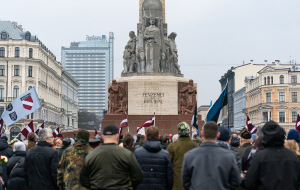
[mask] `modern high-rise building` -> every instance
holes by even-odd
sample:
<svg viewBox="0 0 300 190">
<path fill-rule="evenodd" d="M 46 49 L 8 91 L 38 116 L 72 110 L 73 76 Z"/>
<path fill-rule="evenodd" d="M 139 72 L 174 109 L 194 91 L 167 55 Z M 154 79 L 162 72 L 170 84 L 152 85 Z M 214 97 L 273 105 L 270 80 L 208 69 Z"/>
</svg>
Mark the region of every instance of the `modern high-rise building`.
<svg viewBox="0 0 300 190">
<path fill-rule="evenodd" d="M 78 89 L 79 110 L 83 112 L 93 112 L 97 114 L 102 121 L 103 115 L 103 111 L 107 109 L 108 95 L 107 88 L 108 90 L 108 85 L 114 78 L 113 74 L 114 66 L 114 36 L 113 32 L 110 32 L 108 37 L 104 35 L 100 36 L 87 36 L 86 41 L 72 42 L 69 47 L 62 47 L 62 65 L 66 71 L 67 71 L 78 81 L 80 85 Z"/>
</svg>

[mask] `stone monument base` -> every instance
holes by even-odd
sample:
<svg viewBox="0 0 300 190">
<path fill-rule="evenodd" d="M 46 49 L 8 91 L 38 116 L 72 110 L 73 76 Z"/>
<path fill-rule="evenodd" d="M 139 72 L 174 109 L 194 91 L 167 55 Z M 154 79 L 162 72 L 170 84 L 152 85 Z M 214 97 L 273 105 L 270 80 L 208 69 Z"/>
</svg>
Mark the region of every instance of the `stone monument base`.
<svg viewBox="0 0 300 190">
<path fill-rule="evenodd" d="M 189 115 L 156 115 L 155 117 L 156 119 L 155 124 L 160 130 L 160 135 L 168 134 L 172 134 L 173 135 L 178 133 L 177 128 L 177 124 L 184 121 L 188 123 L 191 127 L 192 114 L 187 114 Z M 139 127 L 152 117 L 154 115 L 128 115 L 129 132 L 132 134 L 136 134 L 137 132 L 137 128 Z M 106 125 L 112 124 L 116 126 L 119 126 L 121 121 L 124 119 L 124 115 L 106 115 L 105 114 L 104 119 L 102 122 L 102 131 Z M 199 114 L 198 116 L 198 120 L 199 130 L 201 130 L 203 125 L 204 125 L 204 121 L 201 120 L 201 116 Z M 128 133 L 128 129 L 124 127 L 123 131 L 123 135 Z"/>
</svg>

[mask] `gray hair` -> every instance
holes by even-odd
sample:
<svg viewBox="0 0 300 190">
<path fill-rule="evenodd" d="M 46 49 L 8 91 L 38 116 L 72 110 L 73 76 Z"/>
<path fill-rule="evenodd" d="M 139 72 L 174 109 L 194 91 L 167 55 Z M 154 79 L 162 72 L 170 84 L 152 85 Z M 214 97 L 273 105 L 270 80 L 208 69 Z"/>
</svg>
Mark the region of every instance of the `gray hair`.
<svg viewBox="0 0 300 190">
<path fill-rule="evenodd" d="M 43 128 L 45 129 L 40 130 L 38 135 L 39 137 L 39 141 L 45 141 L 46 138 L 51 136 L 52 134 L 52 130 L 48 128 Z"/>
<path fill-rule="evenodd" d="M 26 151 L 26 147 L 24 143 L 22 142 L 18 142 L 14 143 L 14 150 L 17 151 Z"/>
</svg>

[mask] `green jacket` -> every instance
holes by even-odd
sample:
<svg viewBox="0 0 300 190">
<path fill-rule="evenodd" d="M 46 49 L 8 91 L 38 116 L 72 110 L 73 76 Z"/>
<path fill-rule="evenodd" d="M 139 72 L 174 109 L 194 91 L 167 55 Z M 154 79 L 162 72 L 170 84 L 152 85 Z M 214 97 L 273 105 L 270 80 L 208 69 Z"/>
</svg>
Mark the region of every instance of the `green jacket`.
<svg viewBox="0 0 300 190">
<path fill-rule="evenodd" d="M 96 190 L 94 189 L 101 190 L 131 190 L 140 183 L 142 182 L 142 171 L 135 157 L 132 152 L 124 148 L 112 143 L 113 144 L 102 144 L 91 152 L 85 159 L 83 168 L 80 175 L 80 181 L 83 186 L 89 189 Z"/>
<path fill-rule="evenodd" d="M 172 143 L 168 146 L 167 151 L 169 152 L 172 162 L 174 174 L 174 179 L 173 190 L 184 190 L 183 186 L 181 184 L 181 170 L 184 157 L 184 154 L 190 150 L 199 146 L 191 140 L 190 137 L 179 137 L 179 139 L 173 143 Z"/>
<path fill-rule="evenodd" d="M 239 154 L 242 159 L 242 156 L 246 148 L 252 146 L 251 143 L 246 143 L 244 144 L 239 148 L 236 150 Z"/>
<path fill-rule="evenodd" d="M 57 182 L 60 189 L 69 190 L 75 189 L 78 190 L 84 190 L 87 188 L 82 187 L 79 182 L 79 176 L 83 165 L 84 159 L 93 149 L 86 144 L 84 144 L 81 142 L 76 142 L 74 146 L 72 147 L 67 148 L 63 153 L 61 159 L 59 163 L 58 170 Z"/>
</svg>

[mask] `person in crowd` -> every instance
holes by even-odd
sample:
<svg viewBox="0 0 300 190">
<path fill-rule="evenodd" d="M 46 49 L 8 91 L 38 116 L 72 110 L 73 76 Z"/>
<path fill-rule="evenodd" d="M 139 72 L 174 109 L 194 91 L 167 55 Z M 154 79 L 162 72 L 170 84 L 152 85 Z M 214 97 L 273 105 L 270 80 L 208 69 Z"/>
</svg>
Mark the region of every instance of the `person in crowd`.
<svg viewBox="0 0 300 190">
<path fill-rule="evenodd" d="M 252 138 L 251 138 L 252 136 L 250 132 L 246 129 L 245 130 L 245 127 L 241 133 L 241 146 L 238 150 L 237 148 L 237 151 L 239 154 L 241 158 L 244 152 L 247 147 L 253 147 L 252 144 Z"/>
<path fill-rule="evenodd" d="M 199 147 L 202 143 L 202 141 L 199 135 L 195 134 L 193 136 L 193 142 L 195 142 Z"/>
<path fill-rule="evenodd" d="M 58 160 L 60 161 L 61 158 L 64 151 L 65 150 L 69 147 L 70 147 L 71 143 L 71 142 L 70 138 L 64 138 L 62 142 L 63 146 L 62 147 L 57 149 L 58 153 Z"/>
<path fill-rule="evenodd" d="M 134 147 L 136 147 L 139 143 L 139 141 L 142 135 L 141 134 L 137 134 L 136 137 L 136 142 L 134 143 Z"/>
<path fill-rule="evenodd" d="M 136 151 L 135 150 L 134 144 L 134 140 L 133 136 L 129 133 L 127 133 L 123 140 L 123 147 L 131 151 L 132 152 Z"/>
<path fill-rule="evenodd" d="M 281 128 L 278 124 L 271 120 L 272 121 L 267 122 L 262 129 L 263 134 L 263 138 L 262 143 L 264 148 L 258 151 L 255 155 L 248 170 L 244 180 L 244 185 L 246 189 L 267 190 L 285 190 L 299 189 L 300 169 L 300 162 L 295 153 L 289 150 L 284 147 L 285 136 L 286 134 L 283 128 Z"/>
<path fill-rule="evenodd" d="M 76 143 L 75 142 L 74 138 L 70 138 L 71 142 L 71 146 L 72 146 Z"/>
<path fill-rule="evenodd" d="M 13 150 L 14 148 L 14 143 L 18 142 L 20 140 L 16 139 L 11 140 L 9 143 L 8 143 L 11 149 Z"/>
<path fill-rule="evenodd" d="M 254 144 L 257 137 L 257 134 L 252 134 L 251 136 L 252 140 L 252 144 Z"/>
<path fill-rule="evenodd" d="M 172 162 L 174 177 L 173 190 L 183 190 L 183 187 L 181 183 L 181 172 L 184 155 L 185 153 L 194 148 L 198 147 L 198 145 L 191 140 L 190 135 L 190 127 L 186 122 L 182 122 L 177 125 L 179 137 L 178 140 L 172 143 L 168 146 L 167 151 L 169 152 Z M 172 138 L 174 139 L 175 134 Z"/>
<path fill-rule="evenodd" d="M 12 148 L 8 145 L 8 138 L 6 136 L 2 136 L 0 140 L 0 155 L 5 156 L 6 156 L 8 160 L 12 157 L 13 153 L 13 152 Z M 8 177 L 7 174 L 7 164 L 2 165 L 0 167 L 0 173 L 2 180 L 0 178 L 0 181 L 2 184 L 4 188 L 3 189 L 7 186 Z"/>
<path fill-rule="evenodd" d="M 178 140 L 179 136 L 179 134 L 176 134 L 172 136 L 172 142 L 176 142 Z"/>
<path fill-rule="evenodd" d="M 27 137 L 28 141 L 27 150 L 28 150 L 36 146 L 37 138 L 36 134 L 33 132 L 31 133 L 29 133 Z"/>
<path fill-rule="evenodd" d="M 58 155 L 57 151 L 52 148 L 54 143 L 54 139 L 51 128 L 45 128 L 40 130 L 38 135 L 39 139 L 38 145 L 34 147 L 27 151 L 25 161 L 25 165 L 26 181 L 28 185 L 30 190 L 40 190 L 44 189 L 51 190 L 58 190 L 57 183 L 57 175 L 58 159 Z"/>
<path fill-rule="evenodd" d="M 9 177 L 8 180 L 7 189 L 10 190 L 27 190 L 29 189 L 26 183 L 25 178 L 25 174 L 26 176 L 24 169 L 25 165 L 26 147 L 24 143 L 22 142 L 18 142 L 14 143 L 14 152 L 12 157 L 8 160 L 7 165 L 7 176 Z"/>
<path fill-rule="evenodd" d="M 229 129 L 223 126 L 220 126 L 219 129 L 220 135 L 217 141 L 218 146 L 220 146 L 220 147 L 225 149 L 233 153 L 236 159 L 236 162 L 239 169 L 241 170 L 241 158 L 238 153 L 239 152 L 237 152 L 233 149 L 230 147 L 230 137 L 231 137 Z"/>
<path fill-rule="evenodd" d="M 122 144 L 121 147 L 123 147 L 123 135 L 119 135 L 119 142 L 118 143 L 119 145 Z"/>
<path fill-rule="evenodd" d="M 164 150 L 166 150 L 169 144 L 169 135 L 164 135 L 160 137 L 160 139 L 161 145 Z"/>
<path fill-rule="evenodd" d="M 89 146 L 94 149 L 98 147 L 99 145 L 100 147 L 100 138 L 96 138 L 89 140 Z"/>
<path fill-rule="evenodd" d="M 182 172 L 182 182 L 183 186 L 186 190 L 207 189 L 216 190 L 235 189 L 239 186 L 240 182 L 240 175 L 239 171 L 234 154 L 227 150 L 218 146 L 216 142 L 220 135 L 220 132 L 218 132 L 218 126 L 215 122 L 211 121 L 205 124 L 201 132 L 201 136 L 204 137 L 204 141 L 200 147 L 191 150 L 184 155 L 184 158 Z"/>
<path fill-rule="evenodd" d="M 240 144 L 240 140 L 237 134 L 232 134 L 231 141 L 230 139 L 230 144 L 231 148 L 234 148 L 232 149 L 237 150 L 239 148 Z"/>
<path fill-rule="evenodd" d="M 262 141 L 263 137 L 262 135 L 257 137 L 253 146 L 249 147 L 246 148 L 242 156 L 242 170 L 245 174 L 250 166 L 251 162 L 257 151 L 261 148 L 262 148 Z"/>
<path fill-rule="evenodd" d="M 141 135 L 137 145 L 135 145 L 135 147 L 136 149 L 142 147 L 144 145 L 145 141 L 145 136 L 143 135 Z"/>
<path fill-rule="evenodd" d="M 146 133 L 146 140 L 142 148 L 137 149 L 134 154 L 141 167 L 143 171 L 143 179 L 142 183 L 137 186 L 136 189 L 139 190 L 151 189 L 160 190 L 172 190 L 173 182 L 173 175 L 172 162 L 169 153 L 163 149 L 159 140 L 159 128 L 154 126 L 147 128 Z"/>
<path fill-rule="evenodd" d="M 292 150 L 297 156 L 300 160 L 299 144 L 298 146 L 298 143 L 294 140 L 286 140 L 284 144 L 285 148 Z"/>
<path fill-rule="evenodd" d="M 84 190 L 86 189 L 80 185 L 79 178 L 80 174 L 83 164 L 85 158 L 93 149 L 88 145 L 89 137 L 90 135 L 88 131 L 83 129 L 80 129 L 77 134 L 76 137 L 76 141 L 74 145 L 74 146 L 67 148 L 63 153 L 58 167 L 57 184 L 60 189 L 69 190 L 74 190 L 72 189 L 80 190 Z"/>
<path fill-rule="evenodd" d="M 119 136 L 119 131 L 117 126 L 111 125 L 107 125 L 102 132 L 102 136 L 104 143 L 89 154 L 85 159 L 83 167 L 80 174 L 80 181 L 82 186 L 88 189 L 132 189 L 142 182 L 142 171 L 134 155 L 128 150 L 124 148 L 118 146 Z"/>
<path fill-rule="evenodd" d="M 287 140 L 295 140 L 298 144 L 300 150 L 300 143 L 299 145 L 300 141 L 300 136 L 299 132 L 295 129 L 291 129 L 288 134 L 287 136 Z"/>
<path fill-rule="evenodd" d="M 55 138 L 54 141 L 53 148 L 57 150 L 61 148 L 62 146 L 62 142 L 61 138 Z"/>
</svg>

